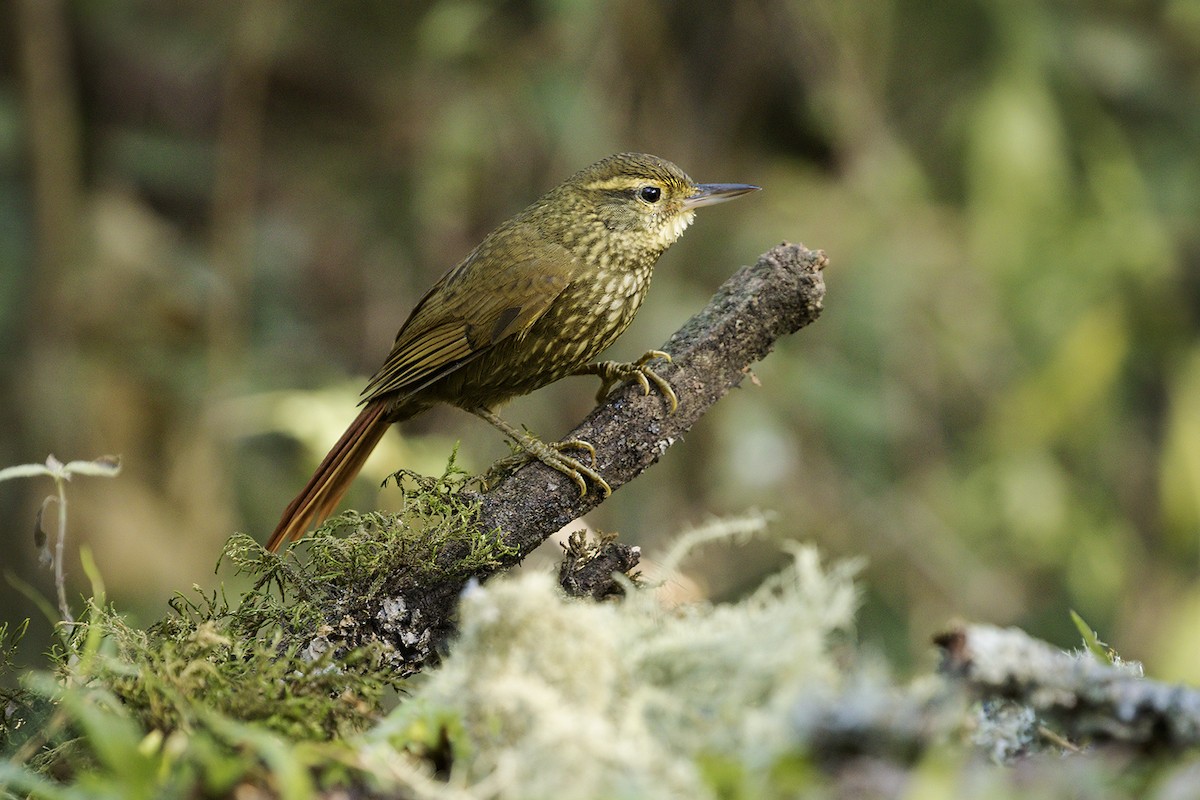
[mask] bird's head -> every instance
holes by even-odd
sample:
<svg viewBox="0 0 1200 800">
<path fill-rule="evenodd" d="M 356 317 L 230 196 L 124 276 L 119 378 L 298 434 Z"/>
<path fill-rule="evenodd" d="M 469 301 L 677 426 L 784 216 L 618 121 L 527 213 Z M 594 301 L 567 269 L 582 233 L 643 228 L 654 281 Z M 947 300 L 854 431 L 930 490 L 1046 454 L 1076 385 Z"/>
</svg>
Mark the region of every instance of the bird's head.
<svg viewBox="0 0 1200 800">
<path fill-rule="evenodd" d="M 633 153 L 623 153 L 608 157 L 576 173 L 548 196 L 560 195 L 555 205 L 560 205 L 565 217 L 590 230 L 581 236 L 590 242 L 600 235 L 614 248 L 626 254 L 651 254 L 655 257 L 677 240 L 692 222 L 697 208 L 729 200 L 760 188 L 749 184 L 697 184 L 675 164 L 653 155 Z"/>
</svg>

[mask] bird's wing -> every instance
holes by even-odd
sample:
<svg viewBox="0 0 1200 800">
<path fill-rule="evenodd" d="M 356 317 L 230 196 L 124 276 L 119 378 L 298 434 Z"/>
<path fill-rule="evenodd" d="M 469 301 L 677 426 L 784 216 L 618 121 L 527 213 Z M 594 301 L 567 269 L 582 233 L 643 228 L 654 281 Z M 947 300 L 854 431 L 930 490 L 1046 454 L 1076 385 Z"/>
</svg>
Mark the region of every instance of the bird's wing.
<svg viewBox="0 0 1200 800">
<path fill-rule="evenodd" d="M 497 231 L 443 278 L 422 298 L 400 331 L 385 362 L 363 391 L 365 403 L 388 394 L 413 392 L 446 375 L 484 353 L 497 342 L 527 329 L 546 311 L 571 280 L 575 269 L 575 258 L 563 247 L 544 241 L 532 227 L 523 225 Z"/>
</svg>

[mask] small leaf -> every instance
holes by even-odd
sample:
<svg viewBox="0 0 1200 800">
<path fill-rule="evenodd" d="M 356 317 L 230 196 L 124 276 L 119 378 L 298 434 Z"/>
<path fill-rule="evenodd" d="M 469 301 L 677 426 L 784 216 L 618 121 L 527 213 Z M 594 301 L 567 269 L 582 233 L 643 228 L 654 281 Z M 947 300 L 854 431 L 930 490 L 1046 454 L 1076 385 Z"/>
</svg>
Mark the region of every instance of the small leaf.
<svg viewBox="0 0 1200 800">
<path fill-rule="evenodd" d="M 37 476 L 41 475 L 50 476 L 55 474 L 42 464 L 20 464 L 0 469 L 0 481 L 17 478 Z"/>
<path fill-rule="evenodd" d="M 44 525 L 44 514 L 49 505 L 57 500 L 56 496 L 51 495 L 46 497 L 37 512 L 35 517 L 34 542 L 38 552 L 39 563 L 47 568 L 53 565 L 53 557 L 49 545 L 49 537 Z"/>
<path fill-rule="evenodd" d="M 119 474 L 121 467 L 119 456 L 106 455 L 90 461 L 72 461 L 65 465 L 64 471 L 69 474 L 74 474 L 107 477 L 114 477 Z"/>
<path fill-rule="evenodd" d="M 1096 658 L 1104 663 L 1111 664 L 1113 661 L 1111 651 L 1106 644 L 1100 641 L 1097 634 L 1076 611 L 1070 610 L 1071 619 L 1080 633 L 1086 647 Z"/>
</svg>

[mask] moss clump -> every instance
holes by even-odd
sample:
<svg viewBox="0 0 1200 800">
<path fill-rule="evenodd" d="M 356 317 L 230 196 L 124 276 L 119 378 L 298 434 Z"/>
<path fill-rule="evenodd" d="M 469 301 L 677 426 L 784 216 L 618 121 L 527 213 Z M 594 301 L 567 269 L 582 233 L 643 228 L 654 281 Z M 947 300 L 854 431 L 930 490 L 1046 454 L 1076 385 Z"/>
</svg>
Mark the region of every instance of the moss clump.
<svg viewBox="0 0 1200 800">
<path fill-rule="evenodd" d="M 231 608 L 222 600 L 209 598 L 201 602 L 178 603 L 170 618 L 145 631 L 130 626 L 110 608 L 89 607 L 86 624 L 103 630 L 104 645 L 88 675 L 91 683 L 105 686 L 146 729 L 165 731 L 202 729 L 213 713 L 256 723 L 294 740 L 322 740 L 364 729 L 379 712 L 381 697 L 394 681 L 374 668 L 378 662 L 369 647 L 350 651 L 335 659 L 332 651 L 315 654 L 305 652 L 303 643 L 279 623 L 264 623 L 253 630 L 239 608 Z"/>
<path fill-rule="evenodd" d="M 469 491 L 473 478 L 456 466 L 453 454 L 445 472 L 439 477 L 422 476 L 404 469 L 389 477 L 402 492 L 403 502 L 400 512 L 345 513 L 326 522 L 311 537 L 292 544 L 286 552 L 305 550 L 303 565 L 287 559 L 275 559 L 249 540 L 233 541 L 226 555 L 242 571 L 260 576 L 260 583 L 274 582 L 300 600 L 321 600 L 321 608 L 331 603 L 368 607 L 383 597 L 393 597 L 421 587 L 464 582 L 468 577 L 494 570 L 514 550 L 503 544 L 499 531 L 475 535 L 479 496 Z"/>
<path fill-rule="evenodd" d="M 269 553 L 248 536 L 237 534 L 228 541 L 218 562 L 254 579 L 252 589 L 232 602 L 223 592 L 180 594 L 170 601 L 170 614 L 146 630 L 133 627 L 105 601 L 98 575 L 93 575 L 94 597 L 53 654 L 57 674 L 30 673 L 23 689 L 2 694 L 6 714 L 0 736 L 7 762 L 0 762 L 0 797 L 6 785 L 37 796 L 59 796 L 46 774 L 69 780 L 88 797 L 120 786 L 121 796 L 168 796 L 168 784 L 221 794 L 242 780 L 261 782 L 265 776 L 285 794 L 306 797 L 315 776 L 353 773 L 353 757 L 343 742 L 381 720 L 387 699 L 432 653 L 431 637 L 401 626 L 421 617 L 420 599 L 431 587 L 463 584 L 470 575 L 494 570 L 509 552 L 495 532 L 481 535 L 474 524 L 477 502 L 467 490 L 468 478 L 451 463 L 440 478 L 395 475 L 405 494 L 400 513 L 342 514 L 280 555 Z M 10 646 L 0 646 L 0 662 L 6 662 Z M 14 639 L 0 628 L 0 645 Z"/>
<path fill-rule="evenodd" d="M 295 740 L 325 740 L 363 730 L 380 716 L 382 699 L 430 656 L 433 645 L 419 634 L 399 627 L 421 615 L 419 603 L 406 604 L 405 597 L 419 597 L 433 585 L 447 585 L 495 565 L 508 552 L 495 534 L 478 536 L 472 523 L 477 505 L 466 490 L 467 478 L 451 461 L 442 477 L 404 480 L 404 507 L 399 513 L 342 514 L 281 555 L 270 554 L 251 538 L 238 533 L 227 542 L 220 561 L 255 579 L 253 588 L 233 603 L 222 592 L 181 594 L 170 600 L 171 614 L 145 631 L 133 627 L 105 603 L 93 601 L 56 657 L 66 682 L 105 687 L 144 728 L 165 732 L 200 729 L 215 715 L 251 722 Z"/>
</svg>

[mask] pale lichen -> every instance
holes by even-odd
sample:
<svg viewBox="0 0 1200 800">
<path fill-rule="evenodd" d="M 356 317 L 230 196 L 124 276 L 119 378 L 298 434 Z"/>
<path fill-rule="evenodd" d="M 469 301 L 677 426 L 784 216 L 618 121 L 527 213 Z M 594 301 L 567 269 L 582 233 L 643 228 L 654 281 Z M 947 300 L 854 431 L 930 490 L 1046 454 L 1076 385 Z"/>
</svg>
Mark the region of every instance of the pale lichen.
<svg viewBox="0 0 1200 800">
<path fill-rule="evenodd" d="M 450 785 L 479 797 L 713 797 L 703 765 L 714 756 L 746 766 L 767 766 L 799 745 L 793 715 L 795 704 L 819 685 L 836 692 L 843 674 L 831 653 L 834 641 L 851 625 L 857 601 L 852 582 L 853 564 L 823 568 L 812 546 L 791 547 L 792 563 L 750 596 L 736 603 L 699 605 L 666 611 L 649 591 L 631 591 L 621 603 L 598 604 L 567 600 L 546 574 L 501 578 L 467 592 L 462 599 L 460 633 L 448 658 L 425 678 L 412 697 L 363 738 L 365 748 L 423 740 L 428 749 L 450 747 Z M 769 774 L 742 769 L 749 785 Z"/>
</svg>

